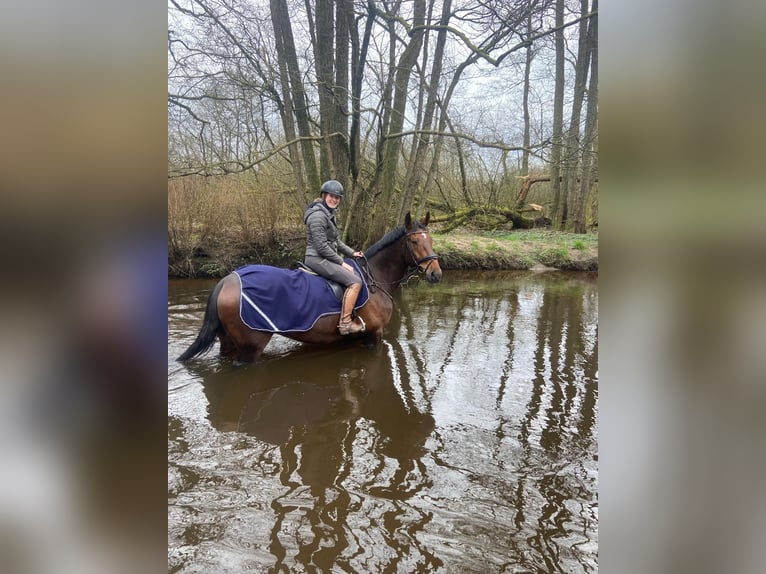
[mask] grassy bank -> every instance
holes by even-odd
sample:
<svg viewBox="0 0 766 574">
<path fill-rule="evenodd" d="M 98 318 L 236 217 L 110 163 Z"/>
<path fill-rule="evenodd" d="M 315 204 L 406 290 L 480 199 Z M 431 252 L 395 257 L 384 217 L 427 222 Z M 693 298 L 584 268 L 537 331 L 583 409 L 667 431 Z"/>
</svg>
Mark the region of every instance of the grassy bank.
<svg viewBox="0 0 766 574">
<path fill-rule="evenodd" d="M 456 230 L 442 235 L 434 227 L 433 234 L 434 249 L 440 256 L 441 266 L 445 269 L 505 269 L 520 270 L 546 268 L 582 271 L 598 271 L 598 234 L 592 233 L 583 235 L 545 230 L 524 230 L 497 232 L 481 232 Z M 174 277 L 221 277 L 241 265 L 256 263 L 288 267 L 293 261 L 302 260 L 305 242 L 302 228 L 278 233 L 273 232 L 246 239 L 222 235 L 212 236 L 187 251 L 169 249 L 169 276 Z"/>
<path fill-rule="evenodd" d="M 454 231 L 444 235 L 434 234 L 434 249 L 439 253 L 442 267 L 456 269 L 516 269 L 520 270 L 545 267 L 567 270 L 588 271 L 598 271 L 598 235 L 594 233 L 584 234 L 577 234 L 543 230 L 519 230 L 499 233 L 474 233 Z"/>
</svg>

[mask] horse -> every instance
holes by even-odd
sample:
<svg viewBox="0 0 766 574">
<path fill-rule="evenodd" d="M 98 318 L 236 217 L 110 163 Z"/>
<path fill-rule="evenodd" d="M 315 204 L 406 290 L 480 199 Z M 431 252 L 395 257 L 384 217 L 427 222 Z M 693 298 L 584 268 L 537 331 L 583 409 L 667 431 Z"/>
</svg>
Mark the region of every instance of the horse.
<svg viewBox="0 0 766 574">
<path fill-rule="evenodd" d="M 384 329 L 391 319 L 395 293 L 401 283 L 418 274 L 422 274 L 432 284 L 441 281 L 442 271 L 427 226 L 430 219 L 430 211 L 419 221 L 413 219 L 408 211 L 402 225 L 390 231 L 368 249 L 361 260 L 365 263 L 369 296 L 367 302 L 356 310 L 366 329 L 355 335 L 341 335 L 337 329 L 340 313 L 326 314 L 315 321 L 309 330 L 301 331 L 274 331 L 296 341 L 314 344 L 333 344 L 348 338 L 359 338 L 367 346 L 374 347 L 381 341 Z M 242 363 L 253 363 L 258 359 L 275 332 L 254 329 L 242 320 L 240 311 L 241 285 L 240 277 L 233 271 L 218 282 L 209 295 L 202 326 L 195 340 L 176 360 L 184 362 L 210 350 L 218 337 L 220 344 L 220 355 Z"/>
</svg>

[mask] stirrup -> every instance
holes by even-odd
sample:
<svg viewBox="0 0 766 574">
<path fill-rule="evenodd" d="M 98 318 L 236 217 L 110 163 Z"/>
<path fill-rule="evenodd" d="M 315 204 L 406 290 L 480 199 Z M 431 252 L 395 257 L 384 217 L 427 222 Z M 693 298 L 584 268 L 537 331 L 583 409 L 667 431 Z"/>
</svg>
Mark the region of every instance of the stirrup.
<svg viewBox="0 0 766 574">
<path fill-rule="evenodd" d="M 361 324 L 357 323 L 355 319 L 351 319 L 345 322 L 341 321 L 338 325 L 338 329 L 341 335 L 345 335 L 358 333 L 366 331 L 366 325 L 361 317 L 357 317 L 357 318 Z"/>
</svg>

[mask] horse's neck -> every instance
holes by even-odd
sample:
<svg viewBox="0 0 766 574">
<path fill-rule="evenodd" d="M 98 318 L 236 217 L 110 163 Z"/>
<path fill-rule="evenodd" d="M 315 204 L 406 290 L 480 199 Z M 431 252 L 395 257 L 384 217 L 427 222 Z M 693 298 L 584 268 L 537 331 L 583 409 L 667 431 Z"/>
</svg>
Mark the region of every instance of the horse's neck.
<svg viewBox="0 0 766 574">
<path fill-rule="evenodd" d="M 397 289 L 401 281 L 406 274 L 407 266 L 401 258 L 386 256 L 389 249 L 401 249 L 400 242 L 397 241 L 386 250 L 377 254 L 369 263 L 372 276 L 375 281 L 383 285 L 386 290 L 392 292 Z"/>
</svg>

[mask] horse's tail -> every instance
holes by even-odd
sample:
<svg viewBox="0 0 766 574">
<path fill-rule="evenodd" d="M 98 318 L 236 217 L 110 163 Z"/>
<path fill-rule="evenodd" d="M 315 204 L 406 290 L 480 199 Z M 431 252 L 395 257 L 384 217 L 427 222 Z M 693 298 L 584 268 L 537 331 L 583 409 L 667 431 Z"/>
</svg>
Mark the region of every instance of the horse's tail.
<svg viewBox="0 0 766 574">
<path fill-rule="evenodd" d="M 177 359 L 177 361 L 186 361 L 196 356 L 206 352 L 213 346 L 218 332 L 222 327 L 218 314 L 217 305 L 217 299 L 223 285 L 222 279 L 214 288 L 209 296 L 202 326 L 195 341 Z"/>
</svg>

